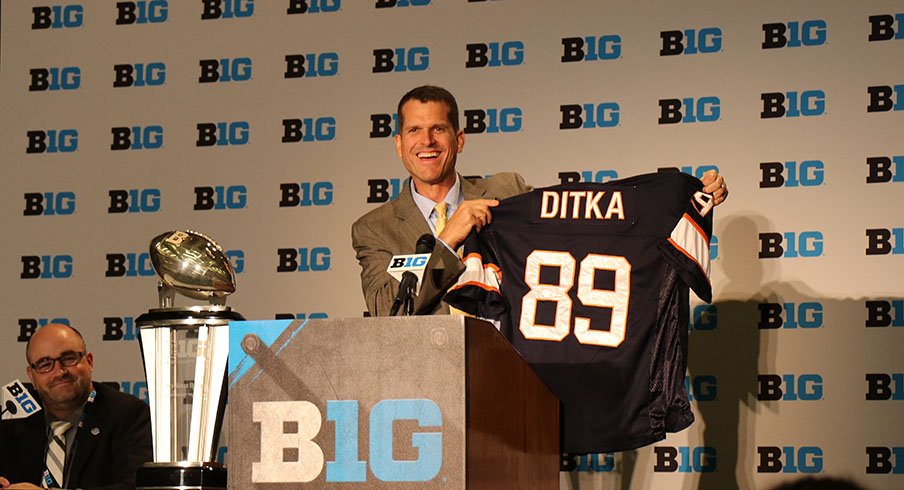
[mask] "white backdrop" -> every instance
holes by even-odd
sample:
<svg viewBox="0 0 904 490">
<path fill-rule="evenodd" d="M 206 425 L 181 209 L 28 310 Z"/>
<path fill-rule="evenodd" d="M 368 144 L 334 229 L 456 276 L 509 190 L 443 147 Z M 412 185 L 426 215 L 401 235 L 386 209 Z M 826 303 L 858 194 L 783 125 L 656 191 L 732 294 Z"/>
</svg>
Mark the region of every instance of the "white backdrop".
<svg viewBox="0 0 904 490">
<path fill-rule="evenodd" d="M 397 191 L 405 175 L 388 134 L 398 97 L 424 82 L 444 86 L 457 95 L 468 140 L 458 166 L 466 176 L 516 170 L 535 186 L 558 184 L 562 173 L 578 173 L 585 180 L 606 180 L 676 166 L 696 175 L 713 166 L 728 179 L 732 196 L 715 214 L 713 306 L 695 304 L 688 379 L 699 421 L 688 430 L 636 452 L 585 458 L 561 479 L 563 488 L 761 488 L 808 473 L 847 476 L 873 488 L 899 488 L 904 467 L 900 418 L 904 389 L 903 330 L 904 200 L 904 7 L 897 1 L 626 2 L 512 0 L 98 1 L 3 1 L 0 40 L 0 155 L 3 171 L 0 205 L 8 245 L 0 266 L 3 289 L 1 378 L 24 378 L 23 343 L 36 325 L 59 318 L 80 328 L 97 357 L 95 379 L 120 383 L 121 389 L 146 398 L 132 319 L 156 305 L 155 277 L 146 256 L 149 239 L 168 230 L 190 228 L 209 234 L 229 250 L 238 273 L 238 291 L 228 303 L 250 320 L 292 316 L 360 316 L 364 309 L 350 237 L 350 223 Z M 305 58 L 303 75 L 286 56 Z"/>
</svg>

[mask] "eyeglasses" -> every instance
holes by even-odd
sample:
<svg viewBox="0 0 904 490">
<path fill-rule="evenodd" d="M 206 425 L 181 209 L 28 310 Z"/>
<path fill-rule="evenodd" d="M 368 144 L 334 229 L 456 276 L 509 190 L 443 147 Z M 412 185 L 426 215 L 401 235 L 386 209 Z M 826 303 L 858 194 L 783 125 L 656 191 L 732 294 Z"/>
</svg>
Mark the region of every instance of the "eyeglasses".
<svg viewBox="0 0 904 490">
<path fill-rule="evenodd" d="M 29 365 L 36 373 L 45 374 L 53 370 L 54 366 L 57 361 L 64 367 L 71 367 L 77 365 L 86 354 L 86 352 L 66 352 L 56 358 L 43 358 Z"/>
</svg>

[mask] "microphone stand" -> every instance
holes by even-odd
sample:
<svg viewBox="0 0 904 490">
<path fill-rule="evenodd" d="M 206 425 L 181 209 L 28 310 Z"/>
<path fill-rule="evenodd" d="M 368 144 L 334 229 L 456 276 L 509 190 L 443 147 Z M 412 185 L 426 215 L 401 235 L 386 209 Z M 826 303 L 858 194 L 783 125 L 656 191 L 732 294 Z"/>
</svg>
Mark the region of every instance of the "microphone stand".
<svg viewBox="0 0 904 490">
<path fill-rule="evenodd" d="M 391 307 L 389 315 L 395 317 L 400 308 L 404 306 L 404 314 L 409 316 L 413 315 L 413 297 L 417 282 L 417 275 L 407 270 L 403 275 L 399 290 Z"/>
<path fill-rule="evenodd" d="M 405 295 L 404 305 L 405 311 L 405 316 L 412 316 L 414 313 L 414 292 L 416 288 L 417 282 L 415 278 L 410 284 L 409 288 Z"/>
</svg>

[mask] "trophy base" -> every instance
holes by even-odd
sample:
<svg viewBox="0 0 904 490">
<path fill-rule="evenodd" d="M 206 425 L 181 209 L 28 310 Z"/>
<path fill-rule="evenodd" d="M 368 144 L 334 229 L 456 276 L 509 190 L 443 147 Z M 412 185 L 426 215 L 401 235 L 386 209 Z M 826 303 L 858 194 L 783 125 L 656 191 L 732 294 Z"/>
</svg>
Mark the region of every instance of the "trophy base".
<svg viewBox="0 0 904 490">
<path fill-rule="evenodd" d="M 227 490 L 227 471 L 225 467 L 217 463 L 185 462 L 172 462 L 170 463 L 146 463 L 137 469 L 136 478 L 136 489 L 141 490 Z"/>
</svg>

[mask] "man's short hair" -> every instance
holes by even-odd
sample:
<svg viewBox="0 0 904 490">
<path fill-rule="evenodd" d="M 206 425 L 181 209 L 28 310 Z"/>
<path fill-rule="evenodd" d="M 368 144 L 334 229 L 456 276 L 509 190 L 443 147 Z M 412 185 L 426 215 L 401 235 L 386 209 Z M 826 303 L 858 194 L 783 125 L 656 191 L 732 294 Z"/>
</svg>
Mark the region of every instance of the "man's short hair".
<svg viewBox="0 0 904 490">
<path fill-rule="evenodd" d="M 72 326 L 63 324 L 71 330 L 78 336 L 82 343 L 86 351 L 87 349 L 86 344 L 82 335 L 79 330 Z M 34 334 L 27 339 L 25 354 L 27 363 L 31 365 L 31 359 L 29 358 L 29 354 L 31 339 Z M 36 329 L 35 333 L 38 331 Z"/>
<path fill-rule="evenodd" d="M 456 133 L 459 129 L 458 105 L 455 98 L 449 91 L 441 87 L 429 85 L 423 85 L 415 88 L 406 93 L 401 99 L 398 105 L 397 111 L 399 127 L 403 126 L 402 106 L 411 99 L 424 103 L 429 102 L 440 102 L 445 104 L 449 109 L 447 117 Z"/>
</svg>

